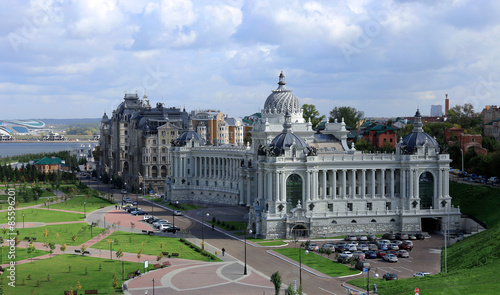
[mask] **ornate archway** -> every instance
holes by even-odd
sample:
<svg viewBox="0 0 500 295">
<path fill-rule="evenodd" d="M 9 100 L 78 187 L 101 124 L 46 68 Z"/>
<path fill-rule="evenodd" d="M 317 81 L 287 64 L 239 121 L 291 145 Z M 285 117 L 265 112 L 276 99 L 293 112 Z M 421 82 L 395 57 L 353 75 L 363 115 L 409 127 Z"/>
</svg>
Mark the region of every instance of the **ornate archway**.
<svg viewBox="0 0 500 295">
<path fill-rule="evenodd" d="M 291 230 L 291 237 L 296 238 L 300 238 L 309 237 L 309 229 L 303 224 L 297 224 L 293 226 Z"/>
<path fill-rule="evenodd" d="M 292 174 L 287 178 L 286 183 L 286 193 L 287 207 L 286 209 L 288 213 L 292 208 L 294 208 L 297 206 L 299 199 L 302 203 L 302 190 L 303 192 L 302 183 L 302 178 L 297 174 Z"/>
<path fill-rule="evenodd" d="M 419 191 L 420 205 L 420 209 L 428 209 L 432 207 L 435 208 L 433 204 L 434 194 L 434 178 L 432 174 L 430 172 L 426 171 L 427 172 L 422 173 L 419 178 Z"/>
</svg>

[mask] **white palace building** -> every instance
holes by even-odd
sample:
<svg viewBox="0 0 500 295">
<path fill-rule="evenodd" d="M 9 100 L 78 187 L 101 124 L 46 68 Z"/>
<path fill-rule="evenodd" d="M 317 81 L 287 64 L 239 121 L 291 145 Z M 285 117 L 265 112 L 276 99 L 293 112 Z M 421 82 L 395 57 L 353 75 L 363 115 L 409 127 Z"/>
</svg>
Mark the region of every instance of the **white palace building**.
<svg viewBox="0 0 500 295">
<path fill-rule="evenodd" d="M 252 146 L 206 146 L 202 137 L 191 129 L 172 142 L 171 153 L 172 173 L 165 186 L 165 195 L 168 200 L 173 201 L 204 203 L 210 205 L 247 206 L 249 210 L 249 226 L 256 235 L 263 238 L 323 237 L 344 234 L 398 232 L 417 232 L 431 230 L 443 230 L 446 224 L 450 231 L 461 229 L 461 216 L 459 208 L 453 208 L 449 194 L 449 154 L 441 154 L 437 141 L 423 131 L 419 110 L 416 112 L 413 132 L 401 140 L 392 154 L 364 153 L 349 148 L 346 142 L 347 133 L 344 122 L 327 123 L 321 134 L 313 132 L 311 123 L 305 122 L 297 97 L 285 87 L 285 78 L 282 72 L 279 77 L 279 87 L 271 93 L 265 102 L 261 119 L 252 127 Z"/>
</svg>

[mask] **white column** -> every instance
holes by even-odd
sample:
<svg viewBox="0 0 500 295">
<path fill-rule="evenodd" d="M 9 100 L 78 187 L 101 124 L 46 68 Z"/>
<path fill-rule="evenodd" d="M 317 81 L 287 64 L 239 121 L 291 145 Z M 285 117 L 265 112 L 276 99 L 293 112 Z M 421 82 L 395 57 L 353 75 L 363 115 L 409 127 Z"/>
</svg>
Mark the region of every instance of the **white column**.
<svg viewBox="0 0 500 295">
<path fill-rule="evenodd" d="M 346 197 L 346 190 L 347 186 L 346 179 L 346 171 L 344 168 L 342 171 L 342 178 L 341 182 L 342 186 L 342 198 L 345 199 Z"/>
<path fill-rule="evenodd" d="M 275 201 L 279 201 L 280 199 L 280 172 L 275 172 L 275 179 L 274 184 L 275 182 L 274 189 L 274 193 L 273 200 Z"/>
<path fill-rule="evenodd" d="M 306 171 L 306 193 L 307 195 L 305 196 L 307 200 L 311 200 L 311 171 Z"/>
<path fill-rule="evenodd" d="M 414 175 L 413 177 L 414 172 L 413 169 L 409 169 L 409 178 L 408 176 L 409 182 L 409 197 L 412 198 L 414 197 Z"/>
<path fill-rule="evenodd" d="M 352 169 L 351 172 L 351 196 L 353 200 L 356 196 L 356 184 L 357 186 L 356 177 L 356 169 Z"/>
<path fill-rule="evenodd" d="M 273 199 L 272 191 L 273 187 L 272 183 L 273 181 L 272 173 L 270 170 L 267 174 L 267 201 L 272 201 Z"/>
<path fill-rule="evenodd" d="M 318 175 L 319 171 L 318 170 L 314 170 L 312 176 L 313 174 L 312 192 L 313 190 L 312 199 L 313 200 L 318 200 L 318 188 L 319 190 Z"/>
<path fill-rule="evenodd" d="M 400 188 L 401 197 L 408 198 L 407 189 L 407 170 L 405 169 L 401 169 L 400 171 L 401 175 L 401 179 Z"/>
<path fill-rule="evenodd" d="M 283 171 L 282 170 L 280 174 L 281 176 L 281 184 L 280 197 L 280 201 L 285 201 L 286 199 L 285 190 L 286 192 L 286 184 L 285 175 Z"/>
<path fill-rule="evenodd" d="M 419 196 L 419 183 L 418 178 L 419 180 L 419 174 L 417 169 L 415 169 L 414 172 L 414 181 L 413 179 L 414 185 L 414 197 L 418 198 Z"/>
<path fill-rule="evenodd" d="M 376 182 L 375 178 L 376 179 L 375 175 L 376 171 L 375 169 L 371 169 L 371 179 L 372 177 L 371 184 L 371 190 L 372 198 L 375 198 L 376 196 Z"/>
<path fill-rule="evenodd" d="M 246 197 L 247 199 L 247 206 L 251 206 L 252 205 L 251 194 L 252 181 L 251 177 L 247 175 L 246 177 L 247 193 Z M 258 199 L 258 196 L 257 197 Z"/>
<path fill-rule="evenodd" d="M 364 200 L 366 197 L 366 169 L 362 169 L 361 184 L 361 196 Z"/>
<path fill-rule="evenodd" d="M 445 170 L 445 174 L 444 187 L 444 196 L 449 196 L 449 175 L 448 171 Z"/>
<path fill-rule="evenodd" d="M 245 176 L 241 176 L 239 182 L 240 182 L 239 189 L 240 198 L 239 199 L 239 203 L 240 205 L 244 205 L 245 204 L 244 200 L 245 200 L 244 192 Z"/>
<path fill-rule="evenodd" d="M 332 199 L 338 198 L 337 197 L 337 172 L 336 170 L 332 170 Z"/>
<path fill-rule="evenodd" d="M 323 200 L 327 198 L 327 183 L 326 176 L 327 170 L 322 170 L 322 194 L 321 199 L 323 199 Z"/>
<path fill-rule="evenodd" d="M 385 169 L 381 169 L 381 181 L 380 179 L 381 186 L 380 193 L 381 191 L 381 195 L 384 199 L 385 197 Z"/>
<path fill-rule="evenodd" d="M 395 174 L 395 170 L 393 169 L 389 170 L 391 171 L 390 182 L 390 194 L 391 198 L 394 198 L 395 196 L 394 178 Z"/>
</svg>

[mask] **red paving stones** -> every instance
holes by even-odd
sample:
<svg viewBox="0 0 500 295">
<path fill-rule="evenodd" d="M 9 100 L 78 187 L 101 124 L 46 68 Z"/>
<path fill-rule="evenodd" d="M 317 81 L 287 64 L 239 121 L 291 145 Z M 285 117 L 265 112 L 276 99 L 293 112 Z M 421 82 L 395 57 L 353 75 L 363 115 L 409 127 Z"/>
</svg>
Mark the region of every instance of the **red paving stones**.
<svg viewBox="0 0 500 295">
<path fill-rule="evenodd" d="M 149 224 L 142 222 L 142 216 L 134 216 L 122 210 L 118 209 L 119 210 L 113 209 L 106 214 L 106 222 L 112 223 L 118 225 L 125 227 L 131 228 L 131 222 L 135 224 L 135 229 L 142 230 L 154 230 Z"/>
</svg>

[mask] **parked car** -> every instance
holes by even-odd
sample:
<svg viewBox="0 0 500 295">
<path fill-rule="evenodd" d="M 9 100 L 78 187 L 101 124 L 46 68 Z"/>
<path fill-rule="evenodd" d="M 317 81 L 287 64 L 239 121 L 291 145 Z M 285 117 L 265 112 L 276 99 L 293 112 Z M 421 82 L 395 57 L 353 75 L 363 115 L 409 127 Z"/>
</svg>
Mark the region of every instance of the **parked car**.
<svg viewBox="0 0 500 295">
<path fill-rule="evenodd" d="M 424 240 L 425 238 L 424 234 L 420 233 L 416 233 L 415 236 L 417 240 Z"/>
<path fill-rule="evenodd" d="M 368 247 L 370 251 L 376 251 L 378 250 L 378 246 L 375 244 L 368 244 Z"/>
<path fill-rule="evenodd" d="M 365 257 L 368 259 L 373 259 L 377 258 L 377 253 L 374 251 L 369 251 L 365 252 Z"/>
<path fill-rule="evenodd" d="M 347 247 L 348 250 L 351 251 L 357 251 L 358 249 L 357 250 L 357 245 L 353 244 L 348 244 Z"/>
<path fill-rule="evenodd" d="M 388 245 L 388 249 L 391 250 L 399 250 L 399 246 L 395 243 L 391 243 L 389 244 Z"/>
<path fill-rule="evenodd" d="M 330 249 L 331 251 L 335 251 L 335 244 L 331 243 L 326 243 L 324 244 L 323 244 L 321 248 L 325 250 Z"/>
<path fill-rule="evenodd" d="M 396 253 L 398 253 L 397 256 L 401 258 L 409 258 L 409 252 L 406 250 L 400 250 Z"/>
<path fill-rule="evenodd" d="M 162 231 L 167 232 L 174 232 L 174 233 L 181 230 L 180 229 L 180 228 L 176 226 L 167 226 L 166 228 L 162 229 Z"/>
<path fill-rule="evenodd" d="M 406 243 L 402 245 L 401 244 L 400 249 L 410 251 L 413 249 L 413 245 L 408 243 Z"/>
<path fill-rule="evenodd" d="M 126 204 L 122 206 L 122 209 L 125 210 L 130 209 L 128 208 L 135 207 L 131 204 Z"/>
<path fill-rule="evenodd" d="M 393 240 L 397 239 L 396 238 L 395 234 L 391 233 L 384 233 L 382 237 L 384 239 Z"/>
<path fill-rule="evenodd" d="M 367 235 L 368 242 L 369 241 L 377 241 L 378 238 L 374 235 Z"/>
<path fill-rule="evenodd" d="M 147 223 L 152 224 L 155 222 L 159 221 L 160 219 L 156 217 L 153 217 L 146 220 Z"/>
<path fill-rule="evenodd" d="M 430 273 L 426 272 L 418 272 L 414 274 L 413 277 L 423 277 L 428 275 L 432 275 Z"/>
<path fill-rule="evenodd" d="M 383 275 L 383 279 L 387 281 L 390 280 L 397 280 L 398 278 L 397 274 L 391 273 L 387 273 Z"/>
<path fill-rule="evenodd" d="M 354 235 L 348 235 L 343 239 L 346 241 L 357 241 L 357 237 Z"/>
<path fill-rule="evenodd" d="M 394 254 L 388 254 L 383 257 L 384 261 L 391 262 L 396 262 L 398 261 L 398 257 Z"/>
<path fill-rule="evenodd" d="M 376 252 L 378 257 L 381 258 L 383 258 L 386 254 L 387 256 L 387 252 L 383 250 L 379 250 L 377 251 Z"/>
<path fill-rule="evenodd" d="M 137 206 L 138 203 L 135 201 L 133 201 L 132 204 L 133 206 Z"/>
<path fill-rule="evenodd" d="M 126 189 L 122 189 L 121 192 L 123 194 L 127 194 L 127 190 Z"/>
<path fill-rule="evenodd" d="M 408 238 L 408 234 L 404 233 L 396 233 L 395 236 L 396 239 L 399 240 L 407 240 Z"/>
<path fill-rule="evenodd" d="M 137 211 L 133 211 L 131 214 L 136 216 L 143 215 L 147 215 L 148 213 L 148 212 L 141 210 L 135 210 Z"/>
<path fill-rule="evenodd" d="M 357 246 L 358 250 L 362 251 L 366 251 L 370 250 L 368 245 L 366 244 L 361 244 Z"/>
<path fill-rule="evenodd" d="M 340 253 L 346 250 L 347 248 L 347 244 L 337 244 L 335 250 L 336 252 L 340 252 Z"/>
<path fill-rule="evenodd" d="M 358 241 L 367 241 L 368 239 L 366 235 L 358 235 L 357 238 Z"/>
<path fill-rule="evenodd" d="M 352 257 L 353 257 L 353 253 L 349 251 L 345 251 L 343 252 L 338 256 L 341 257 L 347 257 L 348 259 Z"/>
<path fill-rule="evenodd" d="M 416 240 L 416 236 L 413 234 L 408 234 L 408 240 Z"/>
<path fill-rule="evenodd" d="M 136 207 L 132 205 L 132 206 L 129 207 L 125 210 L 129 213 L 131 213 L 133 211 L 141 209 L 140 208 Z"/>
<path fill-rule="evenodd" d="M 359 261 L 360 260 L 364 260 L 365 258 L 365 253 L 361 251 L 354 251 L 353 253 L 353 257 L 357 260 Z"/>
<path fill-rule="evenodd" d="M 487 181 L 489 182 L 487 183 L 497 183 L 499 182 L 499 178 L 495 176 L 494 177 L 490 177 Z"/>
<path fill-rule="evenodd" d="M 377 245 L 379 250 L 381 250 L 385 251 L 389 250 L 388 245 L 383 243 L 380 243 Z"/>
<path fill-rule="evenodd" d="M 182 211 L 178 210 L 174 210 L 173 213 L 175 216 L 182 216 Z"/>
<path fill-rule="evenodd" d="M 124 197 L 126 198 L 123 198 L 123 201 L 127 203 L 130 203 L 131 201 L 132 200 L 128 197 Z"/>
<path fill-rule="evenodd" d="M 160 223 L 157 228 L 158 230 L 163 231 L 168 231 L 168 229 L 173 227 L 172 224 L 168 223 Z M 173 229 L 169 230 L 172 231 L 173 231 Z"/>
<path fill-rule="evenodd" d="M 308 246 L 307 250 L 312 251 L 319 251 L 319 246 L 317 244 L 313 243 L 312 243 Z"/>
</svg>

